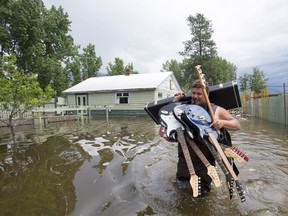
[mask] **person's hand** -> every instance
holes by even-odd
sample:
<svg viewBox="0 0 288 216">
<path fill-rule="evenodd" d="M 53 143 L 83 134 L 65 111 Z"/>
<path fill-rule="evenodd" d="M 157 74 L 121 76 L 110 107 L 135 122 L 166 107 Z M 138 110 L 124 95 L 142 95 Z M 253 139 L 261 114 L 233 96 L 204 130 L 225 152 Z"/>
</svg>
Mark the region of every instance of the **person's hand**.
<svg viewBox="0 0 288 216">
<path fill-rule="evenodd" d="M 179 92 L 174 95 L 173 102 L 177 102 L 182 100 L 185 95 L 184 92 L 181 91 Z"/>
<path fill-rule="evenodd" d="M 215 129 L 216 130 L 220 130 L 224 125 L 224 124 L 223 120 L 217 119 L 209 126 L 213 126 Z"/>
</svg>

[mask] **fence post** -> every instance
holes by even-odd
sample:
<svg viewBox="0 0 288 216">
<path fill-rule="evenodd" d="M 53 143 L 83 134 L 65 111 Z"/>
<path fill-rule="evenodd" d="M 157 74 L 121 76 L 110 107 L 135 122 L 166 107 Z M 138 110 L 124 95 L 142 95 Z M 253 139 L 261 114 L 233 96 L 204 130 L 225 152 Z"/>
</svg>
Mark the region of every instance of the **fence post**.
<svg viewBox="0 0 288 216">
<path fill-rule="evenodd" d="M 285 87 L 285 83 L 283 83 L 284 97 L 284 120 L 285 122 L 284 123 L 286 128 L 286 94 Z"/>
</svg>

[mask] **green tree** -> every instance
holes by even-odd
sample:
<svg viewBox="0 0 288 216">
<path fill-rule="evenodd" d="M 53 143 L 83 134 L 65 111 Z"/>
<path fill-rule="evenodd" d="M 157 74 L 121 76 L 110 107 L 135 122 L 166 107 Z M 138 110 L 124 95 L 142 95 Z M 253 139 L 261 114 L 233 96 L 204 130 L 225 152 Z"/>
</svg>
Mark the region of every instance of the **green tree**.
<svg viewBox="0 0 288 216">
<path fill-rule="evenodd" d="M 5 44 L 9 44 L 9 46 L 5 47 L 5 52 L 10 55 L 15 53 L 17 57 L 17 61 L 16 63 L 19 71 L 26 73 L 31 72 L 31 68 L 35 67 L 36 56 L 40 53 L 39 44 L 39 40 L 42 36 L 41 24 L 41 15 L 43 14 L 44 10 L 43 2 L 38 0 L 17 0 L 9 0 L 9 4 L 5 5 L 7 10 L 10 11 L 6 24 L 9 35 Z"/>
<path fill-rule="evenodd" d="M 125 66 L 125 72 L 129 71 L 129 73 L 136 74 L 140 73 L 138 71 L 134 69 L 134 67 L 133 63 L 127 63 L 129 64 Z"/>
<path fill-rule="evenodd" d="M 252 79 L 251 74 L 244 73 L 243 75 L 238 78 L 239 81 L 240 91 L 244 91 L 251 90 L 251 83 L 250 83 Z"/>
<path fill-rule="evenodd" d="M 56 91 L 58 96 L 69 85 L 66 72 L 64 69 L 65 62 L 69 59 L 78 54 L 77 50 L 77 46 L 74 45 L 74 41 L 72 37 L 69 33 L 71 23 L 68 18 L 68 14 L 64 12 L 63 8 L 60 6 L 58 9 L 53 5 L 50 10 L 44 10 L 43 17 L 42 16 L 43 24 L 43 35 L 40 43 L 42 55 L 37 55 L 37 66 L 30 71 L 38 74 L 38 80 L 40 85 L 43 89 L 50 84 L 51 84 Z"/>
<path fill-rule="evenodd" d="M 12 9 L 8 6 L 9 2 L 10 1 L 4 0 L 0 0 L 0 24 L 1 22 L 0 29 L 0 57 L 4 55 L 4 52 L 6 49 L 7 51 L 10 46 L 10 41 L 11 41 L 10 37 L 9 28 L 10 28 L 9 21 L 10 14 L 12 13 Z"/>
<path fill-rule="evenodd" d="M 93 45 L 90 43 L 86 46 L 88 47 L 83 48 L 83 53 L 80 57 L 81 64 L 82 68 L 82 80 L 86 80 L 88 78 L 97 76 L 100 69 L 102 65 L 102 61 L 101 57 L 97 57 L 96 54 L 95 49 L 95 45 Z"/>
<path fill-rule="evenodd" d="M 69 86 L 75 85 L 81 82 L 82 81 L 81 72 L 81 65 L 80 56 L 78 55 L 76 55 L 66 61 L 66 65 L 65 69 L 67 76 L 69 80 Z"/>
<path fill-rule="evenodd" d="M 251 90 L 259 94 L 261 91 L 263 89 L 267 87 L 267 84 L 268 78 L 265 78 L 265 76 L 262 70 L 261 71 L 258 67 L 254 67 L 253 70 L 251 84 Z"/>
<path fill-rule="evenodd" d="M 183 87 L 185 86 L 185 79 L 183 75 L 183 64 L 174 59 L 167 61 L 163 64 L 162 65 L 162 72 L 166 71 L 170 71 L 173 72 L 174 75 L 180 86 Z"/>
<path fill-rule="evenodd" d="M 211 21 L 206 19 L 203 14 L 198 13 L 195 17 L 190 15 L 187 19 L 189 28 L 190 28 L 192 36 L 190 40 L 184 42 L 184 51 L 179 53 L 184 57 L 183 61 L 179 65 L 178 69 L 174 69 L 175 62 L 167 62 L 163 66 L 164 71 L 168 68 L 173 71 L 182 89 L 186 90 L 190 90 L 190 85 L 194 80 L 198 78 L 194 68 L 197 65 L 201 65 L 206 80 L 210 85 L 214 85 L 237 79 L 236 78 L 237 67 L 233 64 L 222 58 L 217 55 L 217 51 L 216 44 L 212 39 L 213 30 Z M 181 67 L 181 76 L 179 76 L 179 69 Z"/>
<path fill-rule="evenodd" d="M 184 56 L 188 56 L 193 59 L 198 58 L 202 59 L 203 58 L 207 58 L 212 56 L 217 55 L 216 46 L 215 42 L 211 39 L 214 32 L 213 28 L 212 27 L 211 21 L 206 19 L 203 14 L 201 14 L 197 13 L 195 17 L 190 15 L 187 19 L 188 23 L 188 25 L 190 28 L 191 34 L 192 36 L 190 40 L 184 42 L 184 51 L 179 53 Z"/>
<path fill-rule="evenodd" d="M 236 80 L 237 67 L 233 64 L 222 58 L 218 56 L 213 56 L 209 58 L 202 64 L 202 70 L 205 75 L 206 79 L 206 80 L 209 84 L 210 85 L 216 85 L 220 83 L 224 83 L 229 81 Z"/>
<path fill-rule="evenodd" d="M 252 74 L 249 74 L 245 73 L 241 76 L 239 77 L 240 89 L 242 91 L 248 90 L 253 91 L 256 93 L 260 94 L 261 90 L 267 88 L 267 84 L 268 78 L 265 78 L 264 72 L 257 67 L 254 67 L 253 70 Z"/>
<path fill-rule="evenodd" d="M 125 66 L 124 63 L 124 61 L 118 57 L 117 56 L 114 60 L 114 64 L 113 65 L 110 61 L 107 66 L 106 69 L 108 73 L 106 74 L 109 76 L 119 75 L 123 75 L 129 71 L 129 73 L 138 73 L 138 71 L 134 71 L 134 68 L 132 63 L 127 63 L 129 64 Z"/>
<path fill-rule="evenodd" d="M 54 94 L 54 91 L 49 84 L 44 91 L 40 88 L 39 84 L 36 80 L 35 76 L 31 75 L 27 75 L 17 70 L 15 65 L 16 59 L 15 54 L 10 56 L 5 56 L 0 58 L 1 62 L 0 73 L 0 109 L 2 114 L 6 114 L 7 118 L 0 118 L 0 121 L 7 125 L 10 129 L 13 139 L 14 143 L 16 143 L 15 136 L 15 128 L 21 121 L 25 120 L 24 116 L 28 111 L 32 110 L 33 107 L 41 105 L 50 100 Z"/>
<path fill-rule="evenodd" d="M 109 62 L 107 67 L 106 68 L 107 71 L 109 76 L 119 75 L 123 75 L 125 71 L 124 61 L 121 59 L 117 57 L 114 60 L 114 64 L 113 64 L 110 62 Z"/>
<path fill-rule="evenodd" d="M 47 10 L 41 0 L 1 0 L 0 10 L 1 14 L 0 18 L 1 24 L 0 30 L 1 52 L 1 56 L 15 54 L 17 58 L 17 62 L 16 63 L 18 71 L 28 74 L 38 74 L 37 79 L 40 85 L 44 90 L 48 85 L 52 85 L 57 92 L 58 96 L 69 84 L 69 78 L 67 75 L 65 68 L 65 61 L 70 58 L 71 59 L 76 54 L 75 49 L 74 41 L 69 32 L 71 23 L 68 18 L 68 14 L 64 12 L 62 7 L 57 8 L 53 5 L 50 10 Z"/>
</svg>

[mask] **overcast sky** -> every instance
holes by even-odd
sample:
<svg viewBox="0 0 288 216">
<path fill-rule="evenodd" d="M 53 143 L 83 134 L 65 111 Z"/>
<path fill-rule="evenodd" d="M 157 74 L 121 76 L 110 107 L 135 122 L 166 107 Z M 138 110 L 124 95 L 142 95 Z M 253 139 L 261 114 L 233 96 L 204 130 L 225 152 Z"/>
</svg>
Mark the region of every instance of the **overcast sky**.
<svg viewBox="0 0 288 216">
<path fill-rule="evenodd" d="M 195 16 L 198 12 L 204 14 L 205 18 L 211 21 L 214 32 L 212 38 L 217 46 L 218 55 L 237 66 L 239 76 L 244 72 L 252 74 L 252 68 L 256 66 L 263 70 L 264 74 L 269 77 L 276 74 L 283 81 L 288 81 L 288 0 L 282 0 L 176 0 L 75 0 L 42 0 L 49 10 L 52 4 L 57 7 L 61 5 L 68 14 L 71 22 L 71 32 L 76 44 L 86 47 L 90 42 L 96 46 L 96 55 L 101 56 L 103 63 L 100 71 L 106 73 L 107 62 L 114 62 L 115 57 L 121 58 L 125 65 L 132 62 L 135 69 L 141 73 L 148 73 L 159 72 L 162 68 L 162 64 L 168 60 L 175 59 L 180 61 L 184 58 L 177 53 L 184 50 L 183 42 L 190 39 L 190 31 L 186 20 L 189 15 Z"/>
</svg>

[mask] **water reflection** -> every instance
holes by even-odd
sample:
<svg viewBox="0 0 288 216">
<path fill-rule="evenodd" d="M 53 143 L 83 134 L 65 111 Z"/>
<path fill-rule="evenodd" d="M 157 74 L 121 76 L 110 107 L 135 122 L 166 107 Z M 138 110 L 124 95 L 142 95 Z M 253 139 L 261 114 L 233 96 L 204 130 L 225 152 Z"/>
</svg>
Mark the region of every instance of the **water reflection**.
<svg viewBox="0 0 288 216">
<path fill-rule="evenodd" d="M 1 157 L 0 166 L 1 170 L 0 175 L 1 194 L 0 195 L 1 215 L 44 215 L 42 214 L 52 215 L 56 212 L 60 215 L 66 215 L 72 212 L 76 203 L 76 198 L 75 189 L 72 181 L 76 172 L 83 163 L 84 160 L 90 157 L 81 147 L 75 145 L 71 145 L 69 141 L 60 136 L 50 137 L 40 145 L 36 144 L 31 144 L 25 147 L 20 144 L 12 150 L 8 149 L 5 153 L 1 151 Z"/>
<path fill-rule="evenodd" d="M 241 119 L 242 129 L 238 132 L 231 133 L 234 144 L 248 153 L 250 159 L 248 163 L 238 164 L 240 172 L 240 180 L 244 188 L 247 201 L 242 204 L 236 195 L 230 202 L 227 197 L 228 193 L 223 181 L 221 188 L 213 188 L 208 197 L 196 199 L 192 197 L 191 189 L 179 190 L 174 180 L 177 157 L 177 147 L 175 143 L 170 143 L 158 137 L 158 128 L 149 117 L 145 118 L 111 119 L 107 125 L 105 119 L 86 120 L 61 124 L 50 125 L 45 129 L 20 133 L 17 140 L 21 140 L 16 149 L 9 143 L 9 136 L 2 136 L 0 152 L 0 183 L 1 189 L 0 200 L 1 214 L 6 215 L 106 215 L 248 215 L 288 215 L 287 201 L 288 167 L 287 160 L 288 152 L 287 148 L 288 136 L 287 130 L 283 126 L 253 119 L 247 120 Z M 225 179 L 219 170 L 221 180 Z"/>
</svg>

